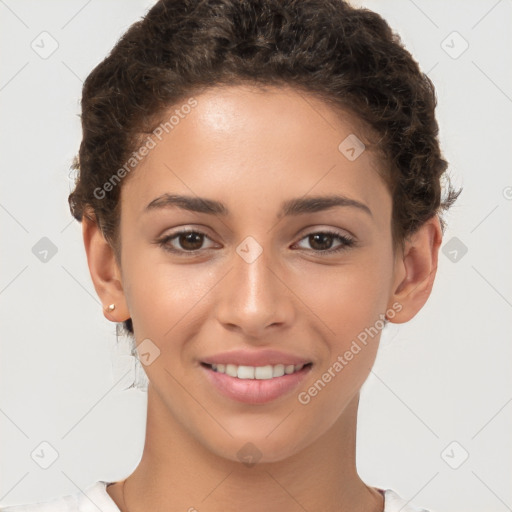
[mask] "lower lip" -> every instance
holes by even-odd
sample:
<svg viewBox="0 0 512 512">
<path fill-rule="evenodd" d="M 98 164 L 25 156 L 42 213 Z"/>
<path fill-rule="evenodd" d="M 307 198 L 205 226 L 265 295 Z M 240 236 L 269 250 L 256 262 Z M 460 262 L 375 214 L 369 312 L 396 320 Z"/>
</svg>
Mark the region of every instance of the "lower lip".
<svg viewBox="0 0 512 512">
<path fill-rule="evenodd" d="M 291 374 L 286 374 L 282 376 L 264 380 L 256 379 L 240 379 L 223 373 L 217 372 L 206 366 L 201 365 L 201 367 L 206 373 L 208 379 L 220 393 L 227 397 L 240 402 L 254 404 L 261 404 L 269 402 L 278 398 L 290 392 L 299 385 L 311 369 L 311 365 L 307 365 L 300 370 Z"/>
</svg>

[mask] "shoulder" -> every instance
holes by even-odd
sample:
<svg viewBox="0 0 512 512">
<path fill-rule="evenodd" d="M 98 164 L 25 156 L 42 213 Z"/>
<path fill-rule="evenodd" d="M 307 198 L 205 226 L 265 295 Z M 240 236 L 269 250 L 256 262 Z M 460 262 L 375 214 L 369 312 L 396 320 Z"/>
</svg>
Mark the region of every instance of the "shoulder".
<svg viewBox="0 0 512 512">
<path fill-rule="evenodd" d="M 97 481 L 86 488 L 83 492 L 81 491 L 52 499 L 46 501 L 23 505 L 16 505 L 4 507 L 0 507 L 0 512 L 98 512 L 99 509 L 103 512 L 120 512 L 118 507 L 106 491 L 107 481 Z"/>
<path fill-rule="evenodd" d="M 380 490 L 384 492 L 384 512 L 434 512 L 434 511 L 416 507 L 401 497 L 398 493 L 391 489 L 387 489 L 383 490 Z"/>
</svg>

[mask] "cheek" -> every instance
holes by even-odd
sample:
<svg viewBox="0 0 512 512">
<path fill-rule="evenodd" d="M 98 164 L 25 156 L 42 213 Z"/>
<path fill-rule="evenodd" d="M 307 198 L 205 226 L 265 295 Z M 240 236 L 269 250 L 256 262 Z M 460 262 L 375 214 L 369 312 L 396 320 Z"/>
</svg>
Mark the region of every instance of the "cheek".
<svg viewBox="0 0 512 512">
<path fill-rule="evenodd" d="M 366 328 L 372 326 L 385 310 L 388 301 L 391 276 L 391 261 L 374 254 L 358 261 L 354 261 L 338 266 L 319 266 L 310 272 L 304 272 L 295 286 L 300 290 L 300 295 L 306 307 L 310 309 L 324 324 L 326 338 L 337 340 L 332 343 L 341 346 Z"/>
<path fill-rule="evenodd" d="M 320 430 L 329 428 L 337 419 L 357 393 L 367 378 L 376 358 L 380 336 L 385 324 L 381 315 L 385 313 L 388 297 L 386 288 L 390 278 L 388 264 L 373 258 L 374 264 L 368 261 L 364 264 L 342 267 L 330 272 L 322 279 L 317 274 L 315 285 L 309 284 L 303 288 L 309 304 L 314 304 L 313 310 L 323 325 L 321 338 L 323 346 L 318 351 L 321 357 L 315 372 L 302 388 L 297 400 L 303 410 L 303 420 Z"/>
<path fill-rule="evenodd" d="M 134 256 L 127 264 L 127 273 L 130 277 L 130 281 L 125 289 L 125 293 L 136 332 L 137 340 L 148 338 L 152 340 L 162 349 L 168 350 L 177 349 L 179 344 L 170 342 L 176 340 L 180 332 L 187 331 L 189 338 L 193 336 L 194 326 L 203 310 L 209 290 L 213 289 L 218 279 L 214 273 L 206 266 L 192 264 L 171 264 L 157 251 L 151 251 L 151 254 L 138 257 L 133 252 Z"/>
</svg>

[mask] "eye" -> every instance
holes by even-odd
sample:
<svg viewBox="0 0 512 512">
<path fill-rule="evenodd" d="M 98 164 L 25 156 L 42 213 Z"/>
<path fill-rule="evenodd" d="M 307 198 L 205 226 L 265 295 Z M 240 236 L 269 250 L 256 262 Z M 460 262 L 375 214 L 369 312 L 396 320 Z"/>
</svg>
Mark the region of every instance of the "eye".
<svg viewBox="0 0 512 512">
<path fill-rule="evenodd" d="M 205 247 L 202 247 L 204 240 L 209 238 L 205 233 L 195 230 L 183 230 L 166 236 L 156 242 L 160 247 L 169 252 L 185 255 L 193 255 Z M 311 251 L 318 253 L 336 253 L 355 245 L 355 240 L 334 231 L 326 230 L 311 233 L 301 239 L 301 241 L 306 239 L 312 248 Z M 339 246 L 332 248 L 333 240 L 339 240 Z"/>
<path fill-rule="evenodd" d="M 196 253 L 194 252 L 200 250 L 205 238 L 209 238 L 206 234 L 199 231 L 191 230 L 184 230 L 166 236 L 163 238 L 157 241 L 158 245 L 165 249 L 164 250 L 175 253 Z M 179 246 L 177 247 L 170 242 L 174 242 Z"/>
<path fill-rule="evenodd" d="M 307 240 L 313 249 L 313 252 L 322 253 L 336 253 L 346 249 L 354 245 L 355 244 L 355 240 L 339 233 L 328 230 L 308 234 L 308 235 L 300 240 Z M 336 248 L 332 249 L 333 238 L 341 243 Z"/>
</svg>

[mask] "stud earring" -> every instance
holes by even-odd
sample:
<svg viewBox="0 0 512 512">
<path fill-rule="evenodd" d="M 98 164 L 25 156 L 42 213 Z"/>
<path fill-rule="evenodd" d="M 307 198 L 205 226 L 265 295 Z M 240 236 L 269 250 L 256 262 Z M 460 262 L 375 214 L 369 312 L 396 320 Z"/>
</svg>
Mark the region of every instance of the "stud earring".
<svg viewBox="0 0 512 512">
<path fill-rule="evenodd" d="M 115 308 L 115 304 L 111 304 L 106 308 L 105 308 L 107 311 L 112 312 Z"/>
</svg>

